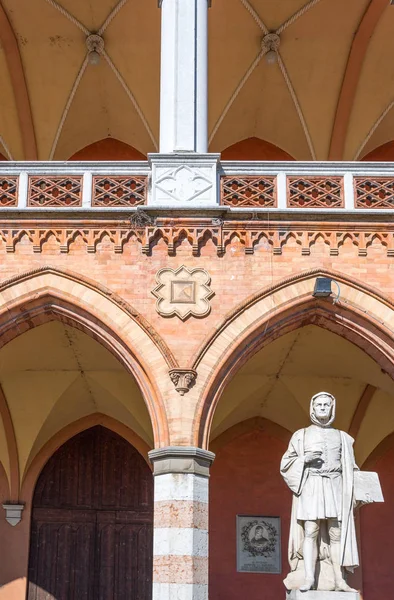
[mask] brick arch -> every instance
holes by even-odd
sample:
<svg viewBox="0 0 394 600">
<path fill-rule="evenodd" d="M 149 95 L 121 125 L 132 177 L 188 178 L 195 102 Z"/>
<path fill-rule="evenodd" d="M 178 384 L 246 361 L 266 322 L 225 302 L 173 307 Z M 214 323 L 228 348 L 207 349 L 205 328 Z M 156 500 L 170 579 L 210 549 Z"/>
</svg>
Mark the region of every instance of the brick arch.
<svg viewBox="0 0 394 600">
<path fill-rule="evenodd" d="M 252 161 L 256 160 L 261 161 L 294 161 L 293 157 L 281 148 L 269 142 L 256 137 L 252 137 L 240 141 L 230 146 L 222 151 L 221 158 L 223 160 L 229 160 Z"/>
<path fill-rule="evenodd" d="M 272 341 L 289 332 L 310 324 L 314 324 L 343 337 L 363 350 L 382 367 L 394 379 L 394 350 L 392 341 L 394 329 L 394 303 L 372 288 L 334 271 L 315 269 L 293 276 L 252 296 L 227 315 L 211 337 L 204 342 L 191 367 L 198 371 L 198 377 L 194 392 L 196 399 L 196 407 L 193 426 L 194 444 L 204 448 L 208 448 L 211 425 L 216 407 L 226 386 L 244 364 L 257 352 Z M 315 299 L 312 295 L 316 276 L 328 276 L 337 281 L 341 288 L 340 302 L 333 304 L 332 300 Z"/>
<path fill-rule="evenodd" d="M 0 347 L 32 328 L 56 319 L 81 330 L 107 348 L 134 377 L 139 386 L 150 416 L 156 447 L 168 445 L 169 437 L 165 403 L 165 399 L 172 391 L 168 370 L 177 366 L 177 362 L 163 340 L 138 312 L 110 290 L 72 272 L 48 267 L 44 267 L 16 277 L 0 284 Z"/>
<path fill-rule="evenodd" d="M 390 141 L 383 144 L 374 149 L 361 158 L 362 161 L 371 161 L 375 162 L 377 161 L 386 162 L 390 162 L 394 161 L 394 141 Z"/>
<path fill-rule="evenodd" d="M 28 505 L 30 505 L 38 477 L 48 461 L 57 450 L 69 440 L 78 434 L 97 425 L 101 425 L 116 433 L 130 443 L 142 456 L 151 468 L 150 462 L 148 458 L 148 453 L 151 449 L 146 442 L 127 426 L 115 419 L 107 415 L 100 413 L 94 413 L 71 423 L 60 430 L 50 439 L 49 439 L 29 463 L 23 478 L 21 489 L 21 500 Z"/>
<path fill-rule="evenodd" d="M 104 138 L 88 145 L 74 153 L 68 160 L 73 161 L 143 161 L 147 160 L 147 157 L 131 145 L 114 138 Z"/>
</svg>

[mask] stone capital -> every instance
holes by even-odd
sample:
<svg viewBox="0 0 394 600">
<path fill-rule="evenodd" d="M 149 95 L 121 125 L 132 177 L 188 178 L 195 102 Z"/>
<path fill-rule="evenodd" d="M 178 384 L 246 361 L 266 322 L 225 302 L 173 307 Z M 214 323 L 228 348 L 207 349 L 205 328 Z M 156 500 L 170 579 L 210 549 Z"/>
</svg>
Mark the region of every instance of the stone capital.
<svg viewBox="0 0 394 600">
<path fill-rule="evenodd" d="M 209 477 L 209 469 L 215 457 L 215 453 L 196 447 L 181 447 L 176 446 L 156 449 L 149 452 L 149 456 L 150 460 L 154 466 L 154 476 L 179 473 L 184 474 L 192 474 L 204 477 Z"/>
</svg>

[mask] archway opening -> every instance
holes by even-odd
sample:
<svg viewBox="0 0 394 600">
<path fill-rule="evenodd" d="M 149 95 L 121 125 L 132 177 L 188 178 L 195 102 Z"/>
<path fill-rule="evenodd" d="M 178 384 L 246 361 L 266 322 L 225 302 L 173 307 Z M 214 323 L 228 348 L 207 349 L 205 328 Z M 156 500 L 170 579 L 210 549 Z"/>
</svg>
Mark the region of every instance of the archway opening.
<svg viewBox="0 0 394 600">
<path fill-rule="evenodd" d="M 22 519 L 17 528 L 11 528 L 4 519 L 0 524 L 0 534 L 9 551 L 2 562 L 0 573 L 0 583 L 10 593 L 26 594 L 31 509 L 36 481 L 41 472 L 45 472 L 53 454 L 70 439 L 93 426 L 105 427 L 106 437 L 100 434 L 102 442 L 95 441 L 96 454 L 84 455 L 79 459 L 73 458 L 63 475 L 62 458 L 59 468 L 51 471 L 61 478 L 57 491 L 45 505 L 49 512 L 66 506 L 61 498 L 68 493 L 72 496 L 80 481 L 78 473 L 85 469 L 82 484 L 94 476 L 91 493 L 96 503 L 88 506 L 89 510 L 106 511 L 109 526 L 115 527 L 109 534 L 117 539 L 110 544 L 121 544 L 123 534 L 133 542 L 135 535 L 127 527 L 116 529 L 122 510 L 131 511 L 130 505 L 123 506 L 117 496 L 114 501 L 112 512 L 97 504 L 97 494 L 111 495 L 111 488 L 116 488 L 122 495 L 129 496 L 131 481 L 135 498 L 151 498 L 153 482 L 146 454 L 153 446 L 153 431 L 148 409 L 137 381 L 113 353 L 90 335 L 64 321 L 54 320 L 47 321 L 43 318 L 44 323 L 26 331 L 23 322 L 19 333 L 0 349 L 0 400 L 7 408 L 10 417 L 5 437 L 0 440 L 0 461 L 4 466 L 13 492 L 13 500 L 24 503 Z M 50 596 L 59 600 L 84 597 L 68 571 L 62 571 L 62 559 L 58 558 L 52 565 L 59 575 L 52 574 L 57 583 L 47 582 L 50 589 L 61 590 Z M 48 556 L 38 554 L 33 580 L 37 586 L 28 599 L 41 600 L 38 589 L 45 589 L 39 583 L 46 573 Z M 74 552 L 73 520 L 70 525 L 64 524 L 63 552 Z M 102 463 L 100 478 L 96 462 L 103 461 L 102 454 L 107 447 L 106 464 Z M 132 470 L 127 477 L 124 472 L 126 456 Z M 87 598 L 112 598 L 108 595 L 101 596 L 94 591 Z M 135 577 L 134 563 L 130 562 L 134 570 L 127 573 L 126 578 Z M 90 569 L 90 564 L 80 563 L 78 569 Z M 43 508 L 35 493 L 36 507 Z M 118 598 L 135 597 L 126 592 Z M 78 497 L 75 510 L 82 510 Z M 0 504 L 11 499 L 2 495 Z M 141 592 L 140 597 L 148 600 L 149 596 Z M 138 524 L 139 510 L 135 509 L 135 516 Z M 45 539 L 45 531 L 51 529 L 47 523 L 43 530 Z M 146 547 L 146 553 L 152 541 L 149 537 Z M 134 461 L 139 465 L 134 474 Z M 62 482 L 65 476 L 69 484 Z"/>
<path fill-rule="evenodd" d="M 323 390 L 333 394 L 337 399 L 337 415 L 335 427 L 350 433 L 355 439 L 356 460 L 361 468 L 369 456 L 384 438 L 394 430 L 394 382 L 368 354 L 343 337 L 316 325 L 309 324 L 282 335 L 254 354 L 239 370 L 225 388 L 215 410 L 211 430 L 210 447 L 217 455 L 211 470 L 210 494 L 210 594 L 214 597 L 236 598 L 241 594 L 253 599 L 274 600 L 284 593 L 283 580 L 288 572 L 287 547 L 291 507 L 291 495 L 279 473 L 279 464 L 292 433 L 309 425 L 309 403 L 312 395 Z M 281 532 L 278 547 L 281 553 L 278 569 L 273 567 L 274 562 L 263 556 L 254 555 L 250 544 L 245 546 L 245 534 L 235 523 L 243 517 L 249 517 L 252 524 L 257 518 L 270 522 L 270 518 L 279 518 Z M 389 545 L 392 534 L 384 530 L 383 513 L 380 506 L 362 508 L 360 549 L 362 564 L 353 583 L 358 589 L 368 585 L 368 578 L 374 576 L 367 558 L 367 544 L 377 520 L 381 531 L 379 543 Z M 381 568 L 385 573 L 385 589 L 379 588 L 379 595 L 371 595 L 374 600 L 389 592 L 394 582 L 389 562 L 383 560 Z M 388 488 L 386 502 L 394 502 L 394 495 Z M 385 487 L 385 476 L 381 480 Z"/>
<path fill-rule="evenodd" d="M 33 501 L 29 564 L 28 600 L 43 600 L 49 597 L 58 600 L 71 600 L 83 598 L 94 598 L 98 600 L 121 599 L 148 600 L 151 596 L 152 565 L 153 489 L 152 473 L 142 456 L 125 440 L 115 433 L 101 426 L 95 426 L 77 435 L 61 446 L 49 460 L 40 475 L 34 492 Z"/>
</svg>

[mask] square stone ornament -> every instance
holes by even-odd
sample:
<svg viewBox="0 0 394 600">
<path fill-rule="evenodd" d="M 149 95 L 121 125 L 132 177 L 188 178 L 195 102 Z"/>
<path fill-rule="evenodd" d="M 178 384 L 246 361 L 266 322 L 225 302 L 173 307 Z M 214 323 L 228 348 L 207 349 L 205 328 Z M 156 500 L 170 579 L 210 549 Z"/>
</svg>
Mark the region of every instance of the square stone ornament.
<svg viewBox="0 0 394 600">
<path fill-rule="evenodd" d="M 203 317 L 208 315 L 210 311 L 210 306 L 209 299 L 214 295 L 210 287 L 210 277 L 207 271 L 201 268 L 189 269 L 184 265 L 175 270 L 168 268 L 164 268 L 158 271 L 156 278 L 158 284 L 151 293 L 157 298 L 156 309 L 159 314 L 166 317 L 170 317 L 175 315 L 184 320 L 191 315 L 195 317 Z"/>
<path fill-rule="evenodd" d="M 286 600 L 362 600 L 359 592 L 347 592 L 325 591 L 313 591 L 302 592 L 299 590 L 293 590 L 286 593 Z"/>
</svg>

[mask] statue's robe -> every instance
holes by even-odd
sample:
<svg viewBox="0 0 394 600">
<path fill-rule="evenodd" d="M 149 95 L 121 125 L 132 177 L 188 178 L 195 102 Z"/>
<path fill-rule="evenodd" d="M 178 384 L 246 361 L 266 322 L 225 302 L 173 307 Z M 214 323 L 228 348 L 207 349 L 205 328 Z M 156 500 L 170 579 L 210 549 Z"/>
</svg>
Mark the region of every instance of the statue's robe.
<svg viewBox="0 0 394 600">
<path fill-rule="evenodd" d="M 297 570 L 299 561 L 303 559 L 303 548 L 304 534 L 303 521 L 297 520 L 297 510 L 298 502 L 310 472 L 304 461 L 304 445 L 306 429 L 296 431 L 292 437 L 287 451 L 281 460 L 281 473 L 286 483 L 293 493 L 293 498 L 288 553 L 289 561 L 292 572 Z M 354 440 L 347 433 L 340 431 L 341 443 L 342 487 L 341 519 L 342 523 L 341 534 L 341 566 L 352 572 L 359 565 L 354 518 L 354 470 L 358 469 L 355 463 L 353 448 Z M 320 560 L 329 559 L 329 539 L 321 526 L 321 533 L 318 538 L 319 550 L 319 556 Z"/>
</svg>

